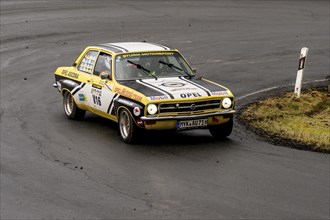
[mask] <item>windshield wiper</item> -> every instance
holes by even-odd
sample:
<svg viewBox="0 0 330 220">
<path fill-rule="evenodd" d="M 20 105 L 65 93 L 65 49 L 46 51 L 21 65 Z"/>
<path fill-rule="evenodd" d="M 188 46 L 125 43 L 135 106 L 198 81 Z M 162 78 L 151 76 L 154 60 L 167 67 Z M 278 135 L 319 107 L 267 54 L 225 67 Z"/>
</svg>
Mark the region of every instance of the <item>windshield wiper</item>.
<svg viewBox="0 0 330 220">
<path fill-rule="evenodd" d="M 155 78 L 156 79 L 158 78 L 149 72 L 151 72 L 151 71 L 142 66 L 141 65 L 129 60 L 126 61 L 129 63 L 130 63 L 134 65 L 139 69 L 143 70 L 143 72 L 149 76 L 151 76 Z"/>
<path fill-rule="evenodd" d="M 183 71 L 184 74 L 185 75 L 191 78 L 193 76 L 191 75 L 185 71 L 181 68 L 171 63 L 168 63 L 161 60 L 159 60 L 159 63 L 166 65 L 172 69 L 176 70 L 180 70 L 178 71 L 175 72 L 177 72 L 181 74 L 182 74 Z M 180 71 L 182 72 L 178 72 Z"/>
</svg>

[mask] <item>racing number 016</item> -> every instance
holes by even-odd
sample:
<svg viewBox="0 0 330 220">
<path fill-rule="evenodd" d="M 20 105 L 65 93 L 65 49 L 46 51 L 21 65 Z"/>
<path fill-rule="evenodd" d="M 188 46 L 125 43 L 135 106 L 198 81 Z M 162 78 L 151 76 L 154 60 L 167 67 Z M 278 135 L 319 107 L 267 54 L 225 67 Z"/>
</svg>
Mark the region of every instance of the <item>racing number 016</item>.
<svg viewBox="0 0 330 220">
<path fill-rule="evenodd" d="M 92 95 L 93 100 L 94 104 L 95 104 L 99 106 L 101 106 L 101 100 L 100 96 Z"/>
</svg>

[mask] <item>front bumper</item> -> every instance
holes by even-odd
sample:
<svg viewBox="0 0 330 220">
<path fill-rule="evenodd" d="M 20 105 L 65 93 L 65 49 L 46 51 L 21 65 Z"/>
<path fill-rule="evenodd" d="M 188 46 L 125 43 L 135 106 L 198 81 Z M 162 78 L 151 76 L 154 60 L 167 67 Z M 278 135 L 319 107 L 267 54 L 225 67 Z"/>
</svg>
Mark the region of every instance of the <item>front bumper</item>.
<svg viewBox="0 0 330 220">
<path fill-rule="evenodd" d="M 226 111 L 216 112 L 211 113 L 194 115 L 186 115 L 182 116 L 178 115 L 174 116 L 142 116 L 140 119 L 143 121 L 151 121 L 170 120 L 186 120 L 203 118 L 215 116 L 221 116 L 232 115 L 237 112 L 234 110 L 230 110 Z"/>
</svg>

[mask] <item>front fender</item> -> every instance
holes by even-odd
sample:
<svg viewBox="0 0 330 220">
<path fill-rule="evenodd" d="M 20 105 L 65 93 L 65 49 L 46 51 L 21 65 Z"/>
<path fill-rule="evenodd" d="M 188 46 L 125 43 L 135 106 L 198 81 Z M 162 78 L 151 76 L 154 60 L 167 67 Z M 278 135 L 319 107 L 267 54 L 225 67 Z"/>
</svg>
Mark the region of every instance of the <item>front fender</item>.
<svg viewBox="0 0 330 220">
<path fill-rule="evenodd" d="M 127 109 L 131 115 L 137 126 L 142 127 L 144 127 L 144 125 L 141 120 L 142 115 L 143 117 L 144 109 L 144 105 L 133 100 L 123 97 L 118 97 L 114 102 L 114 106 L 116 115 L 118 118 L 120 110 L 123 108 Z M 137 109 L 138 107 L 138 111 Z"/>
</svg>

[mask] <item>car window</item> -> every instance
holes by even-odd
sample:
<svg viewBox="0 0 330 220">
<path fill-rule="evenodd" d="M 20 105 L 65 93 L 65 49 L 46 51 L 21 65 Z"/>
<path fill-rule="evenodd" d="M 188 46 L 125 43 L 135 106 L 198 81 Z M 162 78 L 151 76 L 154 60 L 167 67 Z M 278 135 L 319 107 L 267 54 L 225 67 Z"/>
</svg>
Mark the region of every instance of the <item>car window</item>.
<svg viewBox="0 0 330 220">
<path fill-rule="evenodd" d="M 78 70 L 91 74 L 94 68 L 95 63 L 97 58 L 98 52 L 99 51 L 97 51 L 92 50 L 87 52 L 82 60 L 78 66 Z"/>
<path fill-rule="evenodd" d="M 182 64 L 182 62 L 180 58 L 179 59 L 175 56 L 168 56 L 168 61 L 165 61 L 174 65 L 182 68 L 181 62 Z"/>
<path fill-rule="evenodd" d="M 111 71 L 112 59 L 111 55 L 101 52 L 97 60 L 94 71 L 93 75 L 99 76 L 102 72 L 102 74 L 107 74 L 107 75 L 111 74 Z"/>
<path fill-rule="evenodd" d="M 115 70 L 115 76 L 117 80 L 127 80 L 149 78 L 167 77 L 184 76 L 190 76 L 194 75 L 189 66 L 180 54 L 175 52 L 150 52 L 146 53 L 129 53 L 121 55 L 116 55 Z"/>
</svg>

